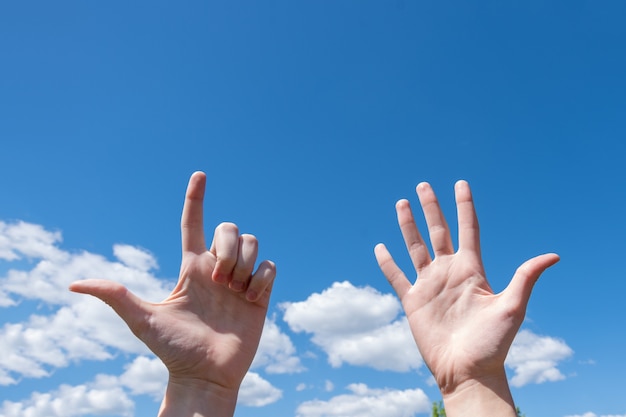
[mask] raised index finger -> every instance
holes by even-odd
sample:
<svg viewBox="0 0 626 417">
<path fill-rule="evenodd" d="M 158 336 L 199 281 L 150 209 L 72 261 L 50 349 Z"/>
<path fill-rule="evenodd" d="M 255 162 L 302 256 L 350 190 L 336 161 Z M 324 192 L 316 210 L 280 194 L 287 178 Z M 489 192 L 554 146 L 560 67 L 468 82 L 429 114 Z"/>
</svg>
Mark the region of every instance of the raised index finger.
<svg viewBox="0 0 626 417">
<path fill-rule="evenodd" d="M 206 246 L 203 227 L 203 200 L 205 191 L 206 175 L 202 172 L 194 172 L 190 178 L 188 185 L 182 214 L 181 223 L 182 247 L 183 252 L 189 251 L 199 253 L 206 251 Z"/>
</svg>

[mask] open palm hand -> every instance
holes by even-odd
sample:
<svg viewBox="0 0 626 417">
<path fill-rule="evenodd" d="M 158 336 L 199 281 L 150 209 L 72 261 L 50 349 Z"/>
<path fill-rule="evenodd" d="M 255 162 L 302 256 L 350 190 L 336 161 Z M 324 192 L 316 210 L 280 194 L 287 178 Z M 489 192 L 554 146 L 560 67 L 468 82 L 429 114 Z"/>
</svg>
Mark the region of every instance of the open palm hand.
<svg viewBox="0 0 626 417">
<path fill-rule="evenodd" d="M 469 186 L 464 180 L 455 185 L 458 221 L 459 239 L 458 251 L 454 251 L 449 229 L 432 188 L 426 183 L 418 184 L 417 192 L 427 222 L 434 259 L 417 228 L 408 200 L 400 200 L 396 206 L 399 225 L 413 264 L 419 277 L 413 285 L 396 264 L 384 245 L 377 245 L 375 252 L 380 267 L 401 300 L 415 340 L 421 354 L 443 393 L 453 391 L 467 381 L 473 381 L 503 375 L 505 358 L 524 317 L 527 304 L 534 284 L 544 270 L 558 261 L 558 255 L 548 254 L 531 259 L 520 266 L 506 289 L 495 295 L 487 281 L 481 259 L 478 223 Z"/>
</svg>

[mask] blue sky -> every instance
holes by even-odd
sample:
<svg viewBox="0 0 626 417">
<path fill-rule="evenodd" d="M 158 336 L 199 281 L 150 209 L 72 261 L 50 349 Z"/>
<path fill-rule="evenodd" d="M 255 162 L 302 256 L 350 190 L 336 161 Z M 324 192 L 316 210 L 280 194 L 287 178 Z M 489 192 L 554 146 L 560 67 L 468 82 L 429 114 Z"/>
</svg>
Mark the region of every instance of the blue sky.
<svg viewBox="0 0 626 417">
<path fill-rule="evenodd" d="M 164 372 L 105 306 L 65 290 L 70 280 L 95 276 L 120 280 L 155 302 L 174 285 L 180 260 L 179 217 L 188 176 L 197 169 L 209 175 L 204 219 L 209 232 L 222 221 L 233 221 L 260 240 L 260 256 L 277 262 L 278 275 L 261 350 L 243 389 L 236 416 L 426 416 L 429 402 L 441 399 L 409 338 L 399 307 L 373 256 L 373 245 L 384 241 L 407 272 L 411 270 L 395 220 L 394 201 L 407 197 L 416 205 L 415 184 L 427 180 L 434 186 L 451 225 L 455 223 L 452 184 L 463 177 L 472 185 L 481 226 L 484 261 L 492 287 L 501 291 L 519 263 L 539 253 L 557 251 L 563 260 L 540 279 L 530 303 L 527 318 L 507 365 L 515 399 L 528 417 L 624 416 L 626 322 L 624 244 L 626 124 L 626 6 L 622 1 L 514 2 L 394 2 L 331 1 L 135 2 L 58 1 L 5 2 L 0 5 L 0 183 L 3 196 L 0 210 L 0 415 L 127 416 L 155 415 Z M 395 404 L 396 410 L 378 411 L 377 404 Z M 348 350 L 345 341 L 361 346 L 357 352 Z M 368 399 L 369 409 L 357 408 Z"/>
</svg>

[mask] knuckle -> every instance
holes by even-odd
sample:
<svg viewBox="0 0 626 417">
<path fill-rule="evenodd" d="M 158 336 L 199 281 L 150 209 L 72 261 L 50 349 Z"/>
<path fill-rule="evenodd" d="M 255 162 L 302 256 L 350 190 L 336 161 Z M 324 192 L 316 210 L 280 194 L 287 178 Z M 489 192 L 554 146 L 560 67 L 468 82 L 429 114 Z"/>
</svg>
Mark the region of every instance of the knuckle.
<svg viewBox="0 0 626 417">
<path fill-rule="evenodd" d="M 241 234 L 240 238 L 244 244 L 250 247 L 254 248 L 258 247 L 258 242 L 257 238 L 253 235 L 249 234 Z"/>
<path fill-rule="evenodd" d="M 238 234 L 238 229 L 237 225 L 231 222 L 221 222 L 216 228 L 216 232 L 231 233 L 235 232 L 234 233 Z"/>
</svg>

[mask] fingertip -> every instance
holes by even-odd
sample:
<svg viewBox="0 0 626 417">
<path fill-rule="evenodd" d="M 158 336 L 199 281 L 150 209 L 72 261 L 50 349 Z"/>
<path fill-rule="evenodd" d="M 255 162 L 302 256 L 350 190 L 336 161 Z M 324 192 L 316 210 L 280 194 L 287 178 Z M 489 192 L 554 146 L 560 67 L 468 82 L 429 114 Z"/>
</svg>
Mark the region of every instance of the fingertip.
<svg viewBox="0 0 626 417">
<path fill-rule="evenodd" d="M 203 171 L 197 170 L 199 171 L 194 171 L 191 176 L 191 178 L 199 179 L 204 178 L 206 178 L 206 173 L 203 172 Z"/>
<path fill-rule="evenodd" d="M 189 198 L 201 200 L 204 198 L 204 190 L 206 182 L 206 174 L 201 171 L 195 171 L 190 177 L 188 184 L 187 191 L 187 195 Z"/>
<path fill-rule="evenodd" d="M 263 265 L 264 263 L 274 276 L 275 276 L 277 272 L 277 268 L 275 263 L 273 261 L 269 260 L 266 260 L 262 262 Z"/>
<path fill-rule="evenodd" d="M 397 210 L 406 208 L 410 207 L 410 202 L 406 199 L 401 199 L 397 201 L 395 205 L 396 209 Z"/>
<path fill-rule="evenodd" d="M 469 187 L 469 182 L 463 179 L 459 179 L 461 180 L 457 180 L 455 184 L 455 190 L 459 190 L 468 189 Z"/>
<path fill-rule="evenodd" d="M 422 182 L 417 185 L 416 190 L 417 195 L 421 205 L 423 206 L 426 202 L 432 201 L 436 201 L 436 197 L 435 192 L 432 186 L 427 182 Z"/>
<path fill-rule="evenodd" d="M 213 272 L 211 277 L 213 281 L 219 284 L 228 284 L 229 280 L 229 275 L 221 272 L 221 268 L 218 268 L 217 265 Z"/>
<path fill-rule="evenodd" d="M 554 265 L 560 261 L 561 259 L 559 255 L 555 253 L 548 253 L 543 256 L 548 259 L 545 260 L 547 264 L 546 268 Z"/>
<path fill-rule="evenodd" d="M 82 279 L 84 280 L 78 280 L 71 283 L 70 283 L 68 287 L 69 291 L 76 293 L 85 294 L 89 294 L 88 289 L 92 286 L 95 281 L 87 279 Z M 90 286 L 90 282 L 92 283 Z"/>
<path fill-rule="evenodd" d="M 454 188 L 456 201 L 461 202 L 472 201 L 472 195 L 471 190 L 469 184 L 466 180 L 458 180 L 455 184 Z"/>
<path fill-rule="evenodd" d="M 246 300 L 249 302 L 254 302 L 258 300 L 259 296 L 257 292 L 251 289 L 250 289 L 246 291 Z"/>
<path fill-rule="evenodd" d="M 430 188 L 430 184 L 428 182 L 424 181 L 423 181 L 419 183 L 418 184 L 416 187 L 417 189 Z"/>
<path fill-rule="evenodd" d="M 388 252 L 386 247 L 385 244 L 381 243 L 377 243 L 374 248 L 374 252 L 377 257 L 380 255 L 385 253 Z"/>
<path fill-rule="evenodd" d="M 262 299 L 263 295 L 271 293 L 276 274 L 276 266 L 274 262 L 265 259 L 259 266 L 256 272 L 251 279 L 245 296 L 247 301 L 252 302 L 256 302 Z"/>
</svg>

